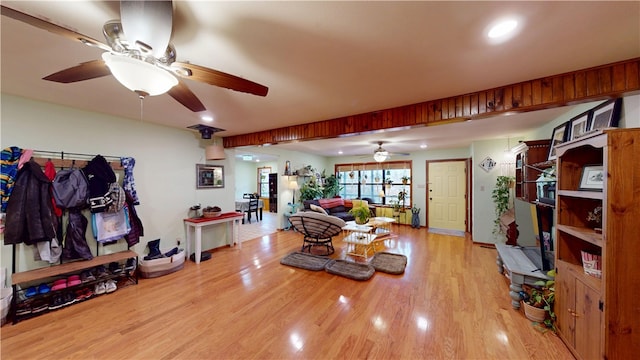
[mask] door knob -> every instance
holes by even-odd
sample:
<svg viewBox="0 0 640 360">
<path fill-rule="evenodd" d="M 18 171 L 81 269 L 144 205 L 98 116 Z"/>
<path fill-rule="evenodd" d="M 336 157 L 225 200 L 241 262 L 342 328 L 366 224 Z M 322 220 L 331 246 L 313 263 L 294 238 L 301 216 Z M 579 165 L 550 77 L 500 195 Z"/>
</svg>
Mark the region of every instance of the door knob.
<svg viewBox="0 0 640 360">
<path fill-rule="evenodd" d="M 429 200 L 432 200 L 432 198 L 429 198 Z"/>
</svg>

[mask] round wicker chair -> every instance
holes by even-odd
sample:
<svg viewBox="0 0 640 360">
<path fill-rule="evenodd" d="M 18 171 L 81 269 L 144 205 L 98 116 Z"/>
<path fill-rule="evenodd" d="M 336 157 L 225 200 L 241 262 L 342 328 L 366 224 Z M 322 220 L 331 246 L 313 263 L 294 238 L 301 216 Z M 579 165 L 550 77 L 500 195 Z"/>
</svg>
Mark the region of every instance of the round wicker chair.
<svg viewBox="0 0 640 360">
<path fill-rule="evenodd" d="M 320 255 L 329 255 L 334 253 L 334 248 L 332 242 L 332 237 L 342 233 L 342 228 L 346 225 L 345 221 L 337 217 L 312 211 L 297 212 L 288 218 L 293 228 L 304 235 L 304 240 L 301 250 L 303 253 L 306 249 L 310 254 L 312 246 L 325 246 L 327 250 L 326 253 Z"/>
</svg>

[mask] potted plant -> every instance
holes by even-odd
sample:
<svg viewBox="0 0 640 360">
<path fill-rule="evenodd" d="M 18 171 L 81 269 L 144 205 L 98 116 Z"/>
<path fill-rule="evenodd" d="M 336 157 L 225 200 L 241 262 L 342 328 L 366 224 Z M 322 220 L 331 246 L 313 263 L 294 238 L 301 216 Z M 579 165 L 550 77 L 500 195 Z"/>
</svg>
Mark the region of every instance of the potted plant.
<svg viewBox="0 0 640 360">
<path fill-rule="evenodd" d="M 302 202 L 305 200 L 312 200 L 320 198 L 323 196 L 323 191 L 313 176 L 311 179 L 304 183 L 300 189 L 300 201 Z"/>
<path fill-rule="evenodd" d="M 524 294 L 523 300 L 524 306 L 525 316 L 529 319 L 536 322 L 544 324 L 546 327 L 555 331 L 555 319 L 556 317 L 553 308 L 555 297 L 555 279 L 555 270 L 551 270 L 546 274 L 553 279 L 551 280 L 540 280 L 534 283 L 529 292 Z"/>
<path fill-rule="evenodd" d="M 349 213 L 353 215 L 355 218 L 356 223 L 362 225 L 367 223 L 370 217 L 370 210 L 368 206 L 360 205 L 359 206 L 355 206 L 349 210 Z"/>
<path fill-rule="evenodd" d="M 325 198 L 332 198 L 339 194 L 342 189 L 342 188 L 339 184 L 338 179 L 335 175 L 331 175 L 327 177 L 326 177 L 324 182 L 324 186 L 322 190 L 324 199 Z"/>
<path fill-rule="evenodd" d="M 391 200 L 390 203 L 392 207 L 393 216 L 395 217 L 399 216 L 400 210 L 400 205 L 397 201 L 393 200 Z"/>
<path fill-rule="evenodd" d="M 385 182 L 385 186 L 387 190 L 390 189 L 393 183 L 392 179 L 386 179 Z"/>
<path fill-rule="evenodd" d="M 404 212 L 405 208 L 405 203 L 407 194 L 406 191 L 403 190 L 399 192 L 397 196 L 398 200 L 399 201 L 397 202 L 402 204 L 400 210 L 400 212 Z"/>
<path fill-rule="evenodd" d="M 401 178 L 402 182 L 404 185 L 408 184 L 408 183 L 410 179 L 410 177 L 405 175 L 406 176 L 402 176 Z"/>
<path fill-rule="evenodd" d="M 602 233 L 602 206 L 597 206 L 591 211 L 589 211 L 587 217 L 587 221 L 591 222 L 595 224 L 594 229 L 595 233 Z"/>
<path fill-rule="evenodd" d="M 495 187 L 492 192 L 492 198 L 494 202 L 495 206 L 495 211 L 496 217 L 494 221 L 494 228 L 493 233 L 497 234 L 501 232 L 500 222 L 500 218 L 511 206 L 510 195 L 510 191 L 511 185 L 514 180 L 514 178 L 510 176 L 498 176 L 497 178 Z"/>
</svg>

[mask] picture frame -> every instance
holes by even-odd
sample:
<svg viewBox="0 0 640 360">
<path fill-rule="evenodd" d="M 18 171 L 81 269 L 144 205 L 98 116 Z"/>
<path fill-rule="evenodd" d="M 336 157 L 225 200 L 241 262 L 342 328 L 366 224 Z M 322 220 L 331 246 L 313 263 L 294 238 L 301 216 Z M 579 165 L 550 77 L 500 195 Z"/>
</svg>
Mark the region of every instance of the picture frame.
<svg viewBox="0 0 640 360">
<path fill-rule="evenodd" d="M 196 164 L 196 189 L 224 188 L 224 166 L 219 165 Z"/>
<path fill-rule="evenodd" d="M 579 185 L 578 190 L 583 191 L 603 191 L 603 187 L 605 175 L 603 165 L 597 164 L 590 164 L 583 167 Z"/>
<path fill-rule="evenodd" d="M 591 123 L 591 119 L 592 111 L 587 111 L 569 120 L 570 125 L 569 126 L 569 141 L 574 140 L 581 137 L 585 135 L 589 132 L 589 127 Z"/>
<path fill-rule="evenodd" d="M 567 132 L 569 121 L 564 123 L 557 126 L 553 129 L 549 151 L 548 158 L 549 161 L 556 160 L 557 156 L 556 155 L 556 151 L 555 147 L 560 144 L 564 143 L 567 139 Z"/>
<path fill-rule="evenodd" d="M 618 127 L 618 123 L 619 123 L 622 98 L 618 98 L 616 99 L 609 100 L 599 105 L 591 110 L 592 114 L 589 129 L 588 131 L 593 131 L 613 127 Z"/>
</svg>

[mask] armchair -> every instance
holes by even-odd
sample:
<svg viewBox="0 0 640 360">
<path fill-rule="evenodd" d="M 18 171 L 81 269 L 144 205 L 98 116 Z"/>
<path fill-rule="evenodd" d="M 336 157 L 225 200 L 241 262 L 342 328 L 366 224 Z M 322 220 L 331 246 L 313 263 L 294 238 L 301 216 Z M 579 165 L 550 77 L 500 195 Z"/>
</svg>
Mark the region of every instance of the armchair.
<svg viewBox="0 0 640 360">
<path fill-rule="evenodd" d="M 306 248 L 310 254 L 312 246 L 326 246 L 326 252 L 324 255 L 329 255 L 334 253 L 334 248 L 332 242 L 332 237 L 342 233 L 342 228 L 346 225 L 345 221 L 337 217 L 316 212 L 309 211 L 305 212 L 299 212 L 290 216 L 289 220 L 293 228 L 304 235 L 303 245 L 300 251 L 304 252 Z"/>
</svg>

